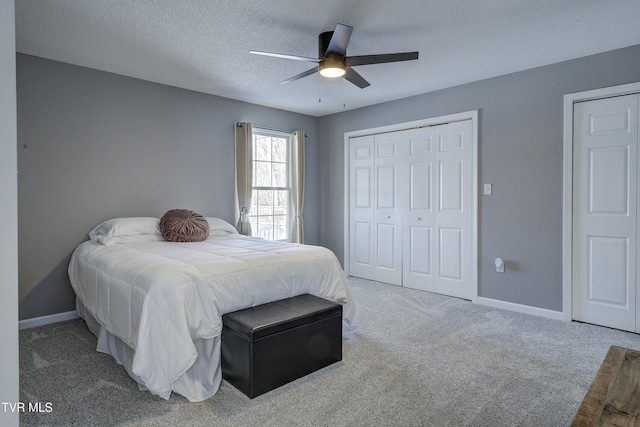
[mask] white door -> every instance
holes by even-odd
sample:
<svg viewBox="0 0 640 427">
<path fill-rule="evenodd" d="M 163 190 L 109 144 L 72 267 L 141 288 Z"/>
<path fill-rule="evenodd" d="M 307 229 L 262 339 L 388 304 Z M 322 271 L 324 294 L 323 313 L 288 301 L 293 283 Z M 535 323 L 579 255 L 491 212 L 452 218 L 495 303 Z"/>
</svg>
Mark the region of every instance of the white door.
<svg viewBox="0 0 640 427">
<path fill-rule="evenodd" d="M 436 252 L 435 189 L 436 161 L 435 126 L 401 132 L 406 141 L 408 156 L 407 166 L 402 168 L 401 181 L 407 184 L 404 190 L 406 195 L 405 199 L 403 239 L 403 286 L 432 292 L 436 292 L 436 274 L 437 270 L 434 256 Z"/>
<path fill-rule="evenodd" d="M 572 306 L 573 319 L 577 320 L 637 332 L 637 263 L 638 143 L 638 95 L 629 95 L 579 103 L 574 105 L 573 234 L 573 267 Z"/>
<path fill-rule="evenodd" d="M 375 280 L 375 273 L 374 250 L 375 246 L 374 231 L 375 227 L 374 214 L 374 193 L 375 189 L 374 180 L 374 136 L 364 136 L 350 139 L 350 195 L 349 199 L 350 205 L 350 247 L 350 275 Z"/>
<path fill-rule="evenodd" d="M 472 273 L 474 268 L 472 261 L 473 245 L 473 125 L 471 119 L 452 123 L 354 138 L 350 139 L 350 275 L 468 299 L 473 297 Z"/>
<path fill-rule="evenodd" d="M 350 275 L 397 285 L 402 283 L 402 241 L 401 228 L 402 218 L 398 211 L 400 201 L 397 159 L 402 155 L 402 144 L 398 144 L 399 136 L 394 133 L 352 138 L 350 144 Z"/>
<path fill-rule="evenodd" d="M 472 262 L 473 192 L 472 141 L 472 120 L 467 120 L 401 132 L 408 151 L 407 167 L 403 167 L 402 181 L 406 183 L 403 189 L 405 193 L 403 246 L 404 252 L 403 285 L 409 287 L 471 300 L 473 291 L 471 282 Z"/>
<path fill-rule="evenodd" d="M 375 274 L 376 280 L 396 285 L 402 285 L 402 267 L 403 263 L 402 244 L 402 229 L 403 183 L 398 179 L 400 170 L 406 161 L 404 138 L 402 132 L 391 132 L 374 136 L 375 158 L 375 176 L 374 180 L 375 192 L 375 231 Z"/>
<path fill-rule="evenodd" d="M 471 120 L 463 121 L 436 126 L 435 135 L 436 167 L 435 203 L 436 207 L 435 220 L 436 245 L 434 263 L 437 267 L 436 292 L 442 294 L 468 299 L 472 299 L 473 293 L 471 280 L 472 264 L 473 197 L 473 186 L 472 143 L 473 133 Z"/>
</svg>

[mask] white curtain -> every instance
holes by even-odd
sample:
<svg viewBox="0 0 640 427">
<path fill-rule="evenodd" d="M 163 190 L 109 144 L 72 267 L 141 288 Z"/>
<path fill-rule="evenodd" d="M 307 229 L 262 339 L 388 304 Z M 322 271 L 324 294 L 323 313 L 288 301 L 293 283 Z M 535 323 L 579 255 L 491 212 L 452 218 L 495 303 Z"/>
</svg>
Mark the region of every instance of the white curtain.
<svg viewBox="0 0 640 427">
<path fill-rule="evenodd" d="M 291 147 L 291 194 L 293 217 L 292 226 L 291 241 L 295 243 L 304 243 L 303 220 L 302 215 L 303 211 L 305 171 L 305 135 L 303 131 L 295 131 L 293 137 Z"/>
<path fill-rule="evenodd" d="M 252 125 L 248 122 L 244 122 L 235 124 L 235 150 L 236 172 L 236 185 L 237 201 L 236 212 L 238 217 L 236 228 L 240 234 L 251 235 L 251 226 L 248 219 L 248 213 L 251 207 L 253 176 L 253 160 L 252 137 Z"/>
</svg>

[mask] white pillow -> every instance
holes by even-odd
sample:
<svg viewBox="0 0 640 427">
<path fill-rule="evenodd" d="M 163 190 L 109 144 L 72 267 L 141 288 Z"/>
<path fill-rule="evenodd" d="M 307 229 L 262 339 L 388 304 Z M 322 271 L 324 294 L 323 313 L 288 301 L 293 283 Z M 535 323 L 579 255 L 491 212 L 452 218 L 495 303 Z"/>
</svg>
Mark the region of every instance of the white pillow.
<svg viewBox="0 0 640 427">
<path fill-rule="evenodd" d="M 105 221 L 97 226 L 89 232 L 89 237 L 92 242 L 108 245 L 119 243 L 127 243 L 140 240 L 164 240 L 160 231 L 159 224 L 159 219 L 154 217 L 129 217 L 125 218 L 116 218 Z"/>
<path fill-rule="evenodd" d="M 205 217 L 209 224 L 210 236 L 225 236 L 231 234 L 238 234 L 237 229 L 226 221 L 219 218 L 213 217 Z"/>
</svg>

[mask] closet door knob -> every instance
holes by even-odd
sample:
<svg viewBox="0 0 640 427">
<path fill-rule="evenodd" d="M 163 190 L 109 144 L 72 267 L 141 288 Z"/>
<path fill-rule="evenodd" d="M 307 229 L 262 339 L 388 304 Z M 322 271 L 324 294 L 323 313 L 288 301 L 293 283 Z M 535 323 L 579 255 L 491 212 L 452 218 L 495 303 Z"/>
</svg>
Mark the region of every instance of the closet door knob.
<svg viewBox="0 0 640 427">
<path fill-rule="evenodd" d="M 417 217 L 416 219 L 417 221 L 421 221 L 423 219 L 421 217 Z"/>
<path fill-rule="evenodd" d="M 391 219 L 391 216 L 389 215 L 385 218 L 390 219 Z"/>
</svg>

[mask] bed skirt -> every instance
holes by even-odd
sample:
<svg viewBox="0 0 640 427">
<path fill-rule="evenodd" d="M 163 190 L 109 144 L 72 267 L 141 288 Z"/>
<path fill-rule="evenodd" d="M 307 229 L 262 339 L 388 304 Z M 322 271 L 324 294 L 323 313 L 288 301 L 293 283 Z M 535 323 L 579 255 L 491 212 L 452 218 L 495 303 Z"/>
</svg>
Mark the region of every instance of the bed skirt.
<svg viewBox="0 0 640 427">
<path fill-rule="evenodd" d="M 220 336 L 209 339 L 196 339 L 194 342 L 198 355 L 193 365 L 183 374 L 173 381 L 172 391 L 181 395 L 191 402 L 197 402 L 205 400 L 214 395 L 219 388 L 222 378 L 222 373 L 220 368 L 221 338 Z M 76 309 L 79 316 L 84 319 L 89 329 L 97 338 L 97 351 L 111 355 L 117 363 L 123 366 L 130 377 L 137 382 L 140 390 L 149 391 L 143 380 L 133 372 L 131 368 L 135 351 L 121 340 L 107 331 L 97 321 L 85 308 L 80 300 L 76 297 Z"/>
</svg>

